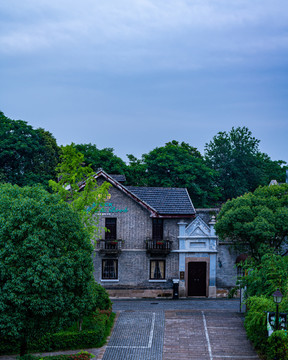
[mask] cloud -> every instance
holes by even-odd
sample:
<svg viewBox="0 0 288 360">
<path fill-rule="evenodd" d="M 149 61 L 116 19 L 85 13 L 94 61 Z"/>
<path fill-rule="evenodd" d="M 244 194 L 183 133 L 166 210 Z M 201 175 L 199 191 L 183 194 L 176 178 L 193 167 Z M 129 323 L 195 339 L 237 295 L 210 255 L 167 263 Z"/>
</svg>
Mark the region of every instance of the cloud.
<svg viewBox="0 0 288 360">
<path fill-rule="evenodd" d="M 80 65 L 96 70 L 108 68 L 116 71 L 128 69 L 145 69 L 195 69 L 223 62 L 229 64 L 234 62 L 245 61 L 245 57 L 256 51 L 262 52 L 288 48 L 287 38 L 283 33 L 283 28 L 288 22 L 288 7 L 287 0 L 275 0 L 272 5 L 271 0 L 239 0 L 231 2 L 231 0 L 154 0 L 112 0 L 108 1 L 92 0 L 75 1 L 61 0 L 29 0 L 21 3 L 17 0 L 4 1 L 0 6 L 2 17 L 2 25 L 0 36 L 0 53 L 11 56 L 39 54 L 44 58 L 59 55 L 58 66 L 78 66 Z M 282 36 L 277 35 L 281 30 Z"/>
</svg>

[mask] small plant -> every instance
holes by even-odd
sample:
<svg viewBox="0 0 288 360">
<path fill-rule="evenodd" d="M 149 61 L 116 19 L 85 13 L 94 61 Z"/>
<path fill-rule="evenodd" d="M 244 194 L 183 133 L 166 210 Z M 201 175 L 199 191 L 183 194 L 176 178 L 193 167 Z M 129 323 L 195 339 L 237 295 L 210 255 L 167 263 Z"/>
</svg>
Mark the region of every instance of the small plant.
<svg viewBox="0 0 288 360">
<path fill-rule="evenodd" d="M 228 299 L 231 299 L 237 296 L 237 293 L 239 288 L 240 287 L 236 286 L 232 288 L 231 288 L 228 293 Z"/>
</svg>

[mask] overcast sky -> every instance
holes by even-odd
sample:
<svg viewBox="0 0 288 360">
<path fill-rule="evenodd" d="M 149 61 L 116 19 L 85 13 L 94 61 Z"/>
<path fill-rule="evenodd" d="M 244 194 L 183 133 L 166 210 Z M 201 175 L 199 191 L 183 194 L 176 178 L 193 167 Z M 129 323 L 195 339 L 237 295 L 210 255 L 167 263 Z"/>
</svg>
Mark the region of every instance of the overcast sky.
<svg viewBox="0 0 288 360">
<path fill-rule="evenodd" d="M 255 137 L 261 140 L 260 149 L 274 160 L 288 160 L 288 0 L 81 0 L 9 0 L 0 2 L 0 109 L 8 118 L 25 120 L 34 127 L 43 127 L 54 135 L 59 145 L 74 143 L 94 143 L 98 148 L 109 147 L 115 148 L 115 154 L 126 160 L 125 154 L 133 154 L 138 157 L 147 152 L 172 140 L 184 141 L 204 152 L 204 146 L 220 131 L 230 131 L 232 127 L 247 126 Z"/>
</svg>

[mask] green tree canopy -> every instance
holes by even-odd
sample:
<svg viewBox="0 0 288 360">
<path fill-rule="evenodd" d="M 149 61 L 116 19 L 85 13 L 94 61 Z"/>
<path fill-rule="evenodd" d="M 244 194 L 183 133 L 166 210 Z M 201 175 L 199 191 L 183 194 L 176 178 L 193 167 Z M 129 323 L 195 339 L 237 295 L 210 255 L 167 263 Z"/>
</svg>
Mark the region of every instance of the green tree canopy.
<svg viewBox="0 0 288 360">
<path fill-rule="evenodd" d="M 235 199 L 226 202 L 219 213 L 215 227 L 217 235 L 222 239 L 233 243 L 233 246 L 240 252 L 248 252 L 256 261 L 260 261 L 262 255 L 268 249 L 273 249 L 275 253 L 280 253 L 283 245 L 286 243 L 288 232 L 288 184 L 258 187 L 253 193 L 248 193 Z"/>
<path fill-rule="evenodd" d="M 59 159 L 59 150 L 54 137 L 49 132 L 42 129 L 34 129 L 24 121 L 20 120 L 12 120 L 8 118 L 0 110 L 0 181 L 7 182 L 21 186 L 37 184 L 41 184 L 48 189 L 48 180 L 56 177 L 55 168 Z"/>
<path fill-rule="evenodd" d="M 95 144 L 88 143 L 90 144 L 75 144 L 75 148 L 84 155 L 84 159 L 86 164 L 91 166 L 92 169 L 96 172 L 100 167 L 109 174 L 125 174 L 127 170 L 127 166 L 125 162 L 119 157 L 114 154 L 114 148 L 108 148 L 98 149 Z"/>
<path fill-rule="evenodd" d="M 78 318 L 90 306 L 91 298 L 90 283 L 91 285 L 93 267 L 91 254 L 93 249 L 87 231 L 83 225 L 79 216 L 67 203 L 59 203 L 59 197 L 50 194 L 40 187 L 25 187 L 21 188 L 16 185 L 2 184 L 0 188 L 0 311 L 1 315 L 0 326 L 0 337 L 18 339 L 21 343 L 21 354 L 25 353 L 27 342 L 40 337 L 46 332 L 58 330 L 65 324 Z"/>
<path fill-rule="evenodd" d="M 197 149 L 184 142 L 180 143 L 174 140 L 162 147 L 158 147 L 148 153 L 142 156 L 142 162 L 145 167 L 147 186 L 179 187 L 183 187 L 187 188 L 195 206 L 202 207 L 208 206 L 215 202 L 219 196 L 217 189 L 213 185 L 215 171 L 206 166 L 202 156 Z M 136 165 L 139 167 L 139 163 Z"/>
<path fill-rule="evenodd" d="M 234 128 L 229 132 L 219 132 L 210 143 L 206 144 L 205 149 L 205 157 L 207 165 L 217 172 L 216 183 L 221 193 L 221 200 L 225 201 L 255 190 L 260 185 L 268 185 L 270 180 L 274 179 L 280 182 L 284 181 L 285 177 L 285 172 L 281 166 L 286 162 L 280 161 L 272 161 L 268 155 L 264 154 L 259 151 L 259 145 L 260 141 L 253 137 L 251 131 L 245 127 Z"/>
<path fill-rule="evenodd" d="M 104 203 L 107 198 L 110 184 L 105 182 L 100 186 L 98 186 L 93 169 L 89 166 L 85 166 L 84 161 L 84 155 L 76 149 L 76 146 L 72 143 L 71 145 L 63 146 L 61 147 L 60 162 L 57 166 L 56 169 L 59 180 L 58 182 L 51 180 L 50 179 L 49 184 L 54 192 L 59 194 L 62 202 L 68 202 L 73 209 L 78 212 L 82 220 L 82 221 L 90 235 L 91 240 L 97 237 L 101 229 L 99 229 L 98 224 L 99 223 L 97 213 L 99 210 L 100 204 Z"/>
</svg>

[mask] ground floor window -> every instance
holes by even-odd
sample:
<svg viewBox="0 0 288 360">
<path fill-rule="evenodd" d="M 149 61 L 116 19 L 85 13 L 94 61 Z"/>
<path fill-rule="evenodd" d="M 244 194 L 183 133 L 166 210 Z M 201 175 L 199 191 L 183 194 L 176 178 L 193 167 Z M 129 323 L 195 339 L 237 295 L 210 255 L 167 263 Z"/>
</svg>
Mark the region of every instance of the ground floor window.
<svg viewBox="0 0 288 360">
<path fill-rule="evenodd" d="M 164 280 L 165 278 L 165 260 L 151 260 L 150 263 L 150 279 L 153 280 Z"/>
<path fill-rule="evenodd" d="M 103 281 L 105 279 L 118 279 L 118 260 L 116 259 L 103 259 L 102 262 L 102 277 Z"/>
</svg>

